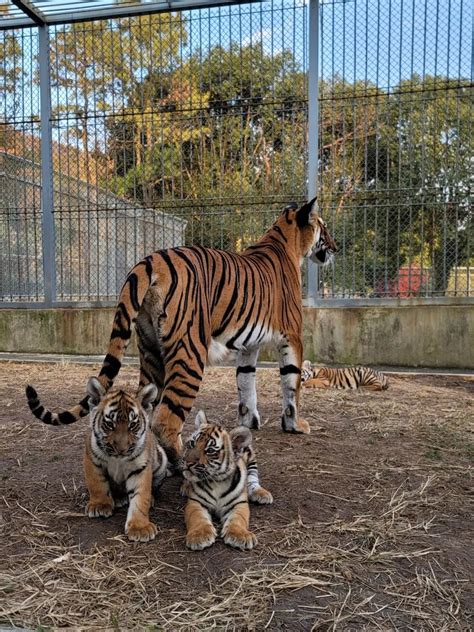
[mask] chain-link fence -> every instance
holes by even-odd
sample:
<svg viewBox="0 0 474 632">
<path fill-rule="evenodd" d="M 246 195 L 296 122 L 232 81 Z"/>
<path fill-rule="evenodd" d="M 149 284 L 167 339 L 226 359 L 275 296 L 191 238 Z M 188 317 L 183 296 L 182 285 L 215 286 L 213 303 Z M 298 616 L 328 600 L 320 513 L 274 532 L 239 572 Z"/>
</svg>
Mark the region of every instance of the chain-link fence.
<svg viewBox="0 0 474 632">
<path fill-rule="evenodd" d="M 334 267 L 321 276 L 321 294 L 330 297 L 474 296 L 474 228 L 470 197 L 474 180 L 472 49 L 472 2 L 468 0 L 363 0 L 340 2 L 320 2 L 320 187 L 322 207 L 341 248 Z"/>
<path fill-rule="evenodd" d="M 470 295 L 474 292 L 473 225 L 468 204 L 473 165 L 471 45 L 468 26 L 472 10 L 469 0 L 395 0 L 311 1 L 311 8 L 319 11 L 320 139 L 308 138 L 308 44 L 309 2 L 302 0 L 271 1 L 49 26 L 46 70 L 37 28 L 0 31 L 0 299 L 5 303 L 37 302 L 114 301 L 130 265 L 155 249 L 186 244 L 199 244 L 240 251 L 259 237 L 285 203 L 306 199 L 308 149 L 319 141 L 321 209 L 340 245 L 336 265 L 319 276 L 319 296 L 332 298 Z M 43 230 L 54 232 L 54 252 L 50 251 Z M 50 203 L 53 221 L 44 223 Z"/>
</svg>

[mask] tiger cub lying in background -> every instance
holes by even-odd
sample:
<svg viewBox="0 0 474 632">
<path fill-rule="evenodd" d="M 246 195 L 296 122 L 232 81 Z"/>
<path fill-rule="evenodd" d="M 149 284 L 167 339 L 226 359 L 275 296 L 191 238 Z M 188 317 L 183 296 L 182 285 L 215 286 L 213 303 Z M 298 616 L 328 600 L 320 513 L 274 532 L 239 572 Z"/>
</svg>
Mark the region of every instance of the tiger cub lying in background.
<svg viewBox="0 0 474 632">
<path fill-rule="evenodd" d="M 367 367 L 360 366 L 354 367 L 337 368 L 317 367 L 312 365 L 310 361 L 307 360 L 303 362 L 301 374 L 301 382 L 305 387 L 322 388 L 351 389 L 362 388 L 375 391 L 388 389 L 388 377 L 382 373 Z"/>
<path fill-rule="evenodd" d="M 185 445 L 181 463 L 184 480 L 182 491 L 189 498 L 185 509 L 186 537 L 186 545 L 193 550 L 200 550 L 212 545 L 215 541 L 217 532 L 213 522 L 213 517 L 220 523 L 222 536 L 226 544 L 241 549 L 252 549 L 257 542 L 255 535 L 249 531 L 249 499 L 255 503 L 268 504 L 274 502 L 271 493 L 260 486 L 257 465 L 254 452 L 251 445 L 252 437 L 250 430 L 244 426 L 240 426 L 228 432 L 220 425 L 208 423 L 205 413 L 199 410 L 195 422 L 196 430 Z"/>
<path fill-rule="evenodd" d="M 85 511 L 90 518 L 111 516 L 115 507 L 129 505 L 125 527 L 125 532 L 130 540 L 144 542 L 154 539 L 158 529 L 149 519 L 149 511 L 152 500 L 152 492 L 156 492 L 167 473 L 167 457 L 151 430 L 149 421 L 152 411 L 152 404 L 157 396 L 157 387 L 153 384 L 146 385 L 135 395 L 123 390 L 113 389 L 107 392 L 96 377 L 92 377 L 87 384 L 89 399 L 91 433 L 87 436 L 84 457 L 84 468 L 86 483 L 90 497 Z M 34 415 L 45 423 L 53 425 L 61 425 L 62 417 L 45 409 L 40 403 L 35 389 L 28 385 L 26 392 L 29 406 Z"/>
</svg>

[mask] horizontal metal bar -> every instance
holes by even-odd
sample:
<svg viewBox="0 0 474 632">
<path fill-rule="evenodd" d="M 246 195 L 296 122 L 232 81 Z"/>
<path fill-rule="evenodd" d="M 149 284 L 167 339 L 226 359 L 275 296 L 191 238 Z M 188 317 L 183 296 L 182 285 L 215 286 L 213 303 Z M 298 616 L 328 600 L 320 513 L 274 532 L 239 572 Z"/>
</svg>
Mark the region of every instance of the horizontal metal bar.
<svg viewBox="0 0 474 632">
<path fill-rule="evenodd" d="M 114 307 L 117 305 L 117 301 L 79 301 L 75 302 L 71 301 L 55 302 L 49 305 L 42 301 L 33 302 L 35 301 L 28 302 L 0 302 L 0 309 L 33 309 L 31 308 L 40 309 L 68 309 L 72 308 L 83 309 L 94 309 L 99 308 Z"/>
<path fill-rule="evenodd" d="M 177 0 L 163 1 L 151 2 L 146 4 L 105 7 L 98 9 L 92 9 L 72 11 L 67 11 L 44 15 L 44 23 L 51 25 L 56 24 L 62 24 L 95 20 L 137 16 L 158 13 L 225 6 L 238 4 L 234 1 L 228 0 L 209 0 L 205 1 L 195 0 Z M 0 30 L 35 26 L 33 19 L 23 18 L 0 18 Z M 249 3 L 259 3 L 266 2 L 266 0 L 247 0 L 246 4 Z"/>
<path fill-rule="evenodd" d="M 7 18 L 0 16 L 0 31 L 11 30 L 17 28 L 27 28 L 36 26 L 35 22 L 29 18 L 25 17 Z"/>
<path fill-rule="evenodd" d="M 303 307 L 328 308 L 340 308 L 379 307 L 408 307 L 438 305 L 460 306 L 469 305 L 474 305 L 474 297 L 422 297 L 418 298 L 381 298 L 333 299 L 329 298 L 325 299 L 303 299 Z"/>
<path fill-rule="evenodd" d="M 38 26 L 44 26 L 46 22 L 45 16 L 33 3 L 28 0 L 11 0 L 12 4 L 13 4 L 32 20 Z"/>
</svg>

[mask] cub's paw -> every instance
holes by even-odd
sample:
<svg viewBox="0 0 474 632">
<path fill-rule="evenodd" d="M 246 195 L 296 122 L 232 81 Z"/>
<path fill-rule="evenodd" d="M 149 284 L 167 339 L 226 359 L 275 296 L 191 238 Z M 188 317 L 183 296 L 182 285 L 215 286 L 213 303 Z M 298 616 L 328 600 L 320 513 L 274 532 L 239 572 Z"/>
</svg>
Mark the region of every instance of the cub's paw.
<svg viewBox="0 0 474 632">
<path fill-rule="evenodd" d="M 251 493 L 249 497 L 252 502 L 259 504 L 273 504 L 273 496 L 269 491 L 264 488 L 260 486 L 258 487 Z"/>
<path fill-rule="evenodd" d="M 195 551 L 202 550 L 210 546 L 215 542 L 216 536 L 216 530 L 212 524 L 206 524 L 188 531 L 186 537 L 186 546 Z"/>
<path fill-rule="evenodd" d="M 132 522 L 127 526 L 126 524 L 125 532 L 129 540 L 139 542 L 147 542 L 153 540 L 157 534 L 158 531 L 156 526 L 150 522 L 143 524 L 137 525 Z"/>
<path fill-rule="evenodd" d="M 86 513 L 89 518 L 105 517 L 106 518 L 110 517 L 113 513 L 114 505 L 113 501 L 101 502 L 89 501 L 86 507 Z"/>
<path fill-rule="evenodd" d="M 187 497 L 190 489 L 190 485 L 188 481 L 183 481 L 180 487 L 180 495 L 183 497 Z"/>
<path fill-rule="evenodd" d="M 252 550 L 257 543 L 257 538 L 253 533 L 246 530 L 235 528 L 229 527 L 223 535 L 224 542 L 232 547 L 237 548 L 243 550 Z"/>
</svg>

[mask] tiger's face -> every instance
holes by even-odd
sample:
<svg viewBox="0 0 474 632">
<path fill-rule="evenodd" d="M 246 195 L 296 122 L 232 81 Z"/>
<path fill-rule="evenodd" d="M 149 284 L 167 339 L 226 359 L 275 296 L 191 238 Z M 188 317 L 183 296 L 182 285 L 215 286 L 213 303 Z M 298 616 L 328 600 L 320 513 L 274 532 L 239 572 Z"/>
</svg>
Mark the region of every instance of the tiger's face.
<svg viewBox="0 0 474 632">
<path fill-rule="evenodd" d="M 199 411 L 195 422 L 196 430 L 185 444 L 180 464 L 184 478 L 188 481 L 217 481 L 225 479 L 234 472 L 236 465 L 236 457 L 240 451 L 251 442 L 251 433 L 247 428 L 239 427 L 234 429 L 229 433 L 219 425 L 208 423 L 206 416 L 203 411 Z"/>
<path fill-rule="evenodd" d="M 87 388 L 89 397 L 91 424 L 94 438 L 98 448 L 110 456 L 125 456 L 134 454 L 136 449 L 144 445 L 147 430 L 149 426 L 149 415 L 152 409 L 152 404 L 157 394 L 157 388 L 152 384 L 146 385 L 135 395 L 119 389 L 113 389 L 107 392 L 96 378 L 90 378 Z"/>
<path fill-rule="evenodd" d="M 336 243 L 330 234 L 325 223 L 318 214 L 318 205 L 315 198 L 298 209 L 297 204 L 291 204 L 284 209 L 275 223 L 275 228 L 284 238 L 287 243 L 293 242 L 295 248 L 301 258 L 307 256 L 318 265 L 326 265 L 330 263 L 337 249 Z"/>
<path fill-rule="evenodd" d="M 313 244 L 308 254 L 309 258 L 318 265 L 328 265 L 333 261 L 335 252 L 338 250 L 334 240 L 330 234 L 325 223 L 321 217 L 317 216 L 314 240 Z"/>
</svg>

